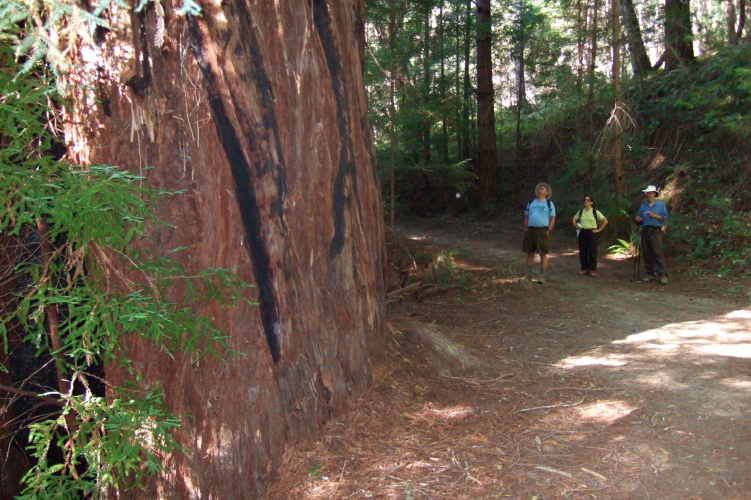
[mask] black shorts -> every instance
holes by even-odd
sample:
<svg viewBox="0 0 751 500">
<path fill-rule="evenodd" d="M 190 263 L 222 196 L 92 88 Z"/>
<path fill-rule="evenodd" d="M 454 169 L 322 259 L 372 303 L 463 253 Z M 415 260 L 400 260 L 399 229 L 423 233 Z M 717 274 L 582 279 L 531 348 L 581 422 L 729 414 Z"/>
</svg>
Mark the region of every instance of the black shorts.
<svg viewBox="0 0 751 500">
<path fill-rule="evenodd" d="M 523 251 L 526 253 L 530 253 L 549 254 L 549 241 L 548 228 L 534 228 L 530 227 L 525 233 L 523 244 Z"/>
</svg>

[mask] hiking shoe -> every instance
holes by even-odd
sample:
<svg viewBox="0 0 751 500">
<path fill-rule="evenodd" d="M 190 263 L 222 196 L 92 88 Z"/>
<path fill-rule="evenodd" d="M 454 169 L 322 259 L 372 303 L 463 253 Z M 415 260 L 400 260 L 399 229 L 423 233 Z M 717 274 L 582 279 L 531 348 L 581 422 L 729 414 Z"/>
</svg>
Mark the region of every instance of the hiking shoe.
<svg viewBox="0 0 751 500">
<path fill-rule="evenodd" d="M 593 271 L 589 271 L 589 276 L 594 277 L 598 276 L 597 275 L 597 271 L 591 270 Z"/>
<path fill-rule="evenodd" d="M 541 285 L 545 283 L 545 276 L 539 276 L 538 280 L 536 281 Z"/>
<path fill-rule="evenodd" d="M 641 280 L 646 283 L 654 281 L 655 277 L 650 275 L 647 275 Z"/>
<path fill-rule="evenodd" d="M 532 276 L 528 274 L 526 274 L 523 279 L 525 280 L 523 281 L 532 281 Z"/>
<path fill-rule="evenodd" d="M 579 275 L 584 275 L 588 274 L 588 271 L 586 270 L 580 270 L 579 273 Z"/>
<path fill-rule="evenodd" d="M 668 283 L 668 281 L 667 276 L 663 275 L 660 279 L 660 283 L 663 285 L 667 285 Z"/>
</svg>

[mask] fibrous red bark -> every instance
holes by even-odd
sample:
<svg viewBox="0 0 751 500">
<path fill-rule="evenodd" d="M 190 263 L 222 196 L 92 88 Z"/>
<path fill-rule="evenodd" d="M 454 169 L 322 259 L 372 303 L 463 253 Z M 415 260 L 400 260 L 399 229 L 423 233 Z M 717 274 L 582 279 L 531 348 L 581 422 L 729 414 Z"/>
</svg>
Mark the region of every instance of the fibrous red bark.
<svg viewBox="0 0 751 500">
<path fill-rule="evenodd" d="M 477 168 L 478 202 L 481 209 L 487 209 L 497 188 L 498 172 L 497 150 L 494 111 L 494 89 L 492 75 L 491 4 L 490 0 L 478 0 L 477 5 L 477 135 L 478 163 Z"/>
<path fill-rule="evenodd" d="M 113 163 L 131 171 L 153 166 L 145 175 L 157 186 L 187 191 L 160 205 L 160 216 L 177 227 L 154 235 L 152 246 L 162 252 L 185 244 L 183 258 L 190 268 L 225 267 L 256 286 L 250 294 L 260 305 L 229 308 L 208 304 L 203 311 L 228 333 L 231 346 L 245 355 L 224 362 L 207 357 L 195 364 L 186 357 L 174 360 L 136 339 L 128 339 L 131 357 L 149 381 L 163 381 L 169 407 L 186 418 L 177 438 L 190 454 L 165 457 L 172 473 L 149 486 L 153 493 L 166 498 L 247 498 L 261 495 L 281 460 L 285 445 L 308 436 L 367 386 L 370 373 L 368 353 L 377 350 L 383 337 L 385 251 L 380 197 L 362 83 L 362 0 L 299 0 L 276 3 L 250 0 L 235 2 L 201 2 L 202 16 L 187 19 L 176 14 L 180 2 L 150 3 L 143 14 L 118 15 L 113 9 L 109 20 L 120 29 L 107 33 L 81 51 L 82 69 L 93 68 L 98 80 L 89 82 L 83 70 L 72 77 L 74 83 L 88 83 L 97 91 L 91 95 L 80 89 L 68 118 L 66 131 L 72 159 L 82 163 Z M 125 377 L 117 367 L 108 367 L 108 378 L 116 383 Z"/>
</svg>

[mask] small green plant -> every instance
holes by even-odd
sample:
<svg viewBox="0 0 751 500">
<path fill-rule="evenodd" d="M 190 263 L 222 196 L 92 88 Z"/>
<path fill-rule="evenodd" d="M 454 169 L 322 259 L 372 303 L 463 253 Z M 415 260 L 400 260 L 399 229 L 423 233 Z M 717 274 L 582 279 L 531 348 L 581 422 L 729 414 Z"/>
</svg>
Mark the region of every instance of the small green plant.
<svg viewBox="0 0 751 500">
<path fill-rule="evenodd" d="M 320 471 L 323 467 L 323 465 L 314 465 L 308 469 L 310 476 L 314 478 L 320 479 L 326 477 L 322 475 Z"/>
<path fill-rule="evenodd" d="M 612 255 L 623 257 L 631 257 L 636 255 L 639 241 L 639 236 L 637 232 L 631 234 L 630 240 L 617 239 L 617 243 L 608 247 L 608 252 Z"/>
</svg>

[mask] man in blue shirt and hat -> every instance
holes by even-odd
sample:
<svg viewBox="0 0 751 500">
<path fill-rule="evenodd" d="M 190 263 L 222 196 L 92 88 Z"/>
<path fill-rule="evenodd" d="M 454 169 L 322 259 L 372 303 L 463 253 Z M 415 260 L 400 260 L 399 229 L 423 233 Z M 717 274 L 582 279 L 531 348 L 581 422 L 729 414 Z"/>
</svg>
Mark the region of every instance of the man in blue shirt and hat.
<svg viewBox="0 0 751 500">
<path fill-rule="evenodd" d="M 668 283 L 662 244 L 662 235 L 669 217 L 668 211 L 664 203 L 655 199 L 660 193 L 654 185 L 649 185 L 643 191 L 648 199 L 640 206 L 638 214 L 635 220 L 636 224 L 641 225 L 641 245 L 645 267 L 646 275 L 643 281 L 649 282 L 659 279 L 660 283 L 664 285 Z"/>
</svg>

